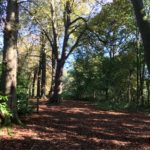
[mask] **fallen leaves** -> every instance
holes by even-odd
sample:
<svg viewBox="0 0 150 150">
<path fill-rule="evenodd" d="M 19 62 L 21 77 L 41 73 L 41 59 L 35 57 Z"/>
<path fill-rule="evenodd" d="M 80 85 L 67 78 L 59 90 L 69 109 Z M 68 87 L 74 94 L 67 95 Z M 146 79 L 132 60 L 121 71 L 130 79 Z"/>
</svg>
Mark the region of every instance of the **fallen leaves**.
<svg viewBox="0 0 150 150">
<path fill-rule="evenodd" d="M 38 114 L 34 113 L 32 115 L 22 118 L 22 121 L 27 125 L 24 127 L 18 126 L 14 126 L 10 131 L 11 135 L 9 135 L 7 129 L 0 130 L 0 150 L 58 150 L 86 150 L 113 149 L 142 150 L 150 150 L 150 115 L 140 114 L 133 114 L 120 112 L 104 111 L 98 109 L 91 105 L 87 103 L 76 101 L 64 101 L 61 105 L 57 106 L 47 106 L 46 102 L 42 102 L 40 106 L 40 111 Z"/>
</svg>

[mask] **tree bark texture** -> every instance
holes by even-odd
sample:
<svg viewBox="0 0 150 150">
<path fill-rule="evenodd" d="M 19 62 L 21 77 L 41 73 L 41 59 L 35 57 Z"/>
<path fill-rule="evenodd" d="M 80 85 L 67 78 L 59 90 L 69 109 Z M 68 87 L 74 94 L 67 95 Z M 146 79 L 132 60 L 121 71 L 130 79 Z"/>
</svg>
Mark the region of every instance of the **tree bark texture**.
<svg viewBox="0 0 150 150">
<path fill-rule="evenodd" d="M 133 5 L 134 10 L 137 22 L 138 28 L 139 26 L 139 31 L 140 31 L 143 42 L 145 55 L 146 64 L 147 64 L 149 72 L 150 72 L 150 24 L 146 18 L 145 19 L 146 15 L 144 9 L 144 7 L 143 0 L 131 0 L 131 1 Z"/>
<path fill-rule="evenodd" d="M 17 99 L 16 94 L 17 76 L 17 44 L 18 28 L 19 18 L 18 1 L 16 0 L 8 0 L 7 7 L 6 18 L 4 32 L 4 41 L 3 54 L 3 58 L 2 77 L 2 91 L 3 95 L 7 95 L 9 100 L 8 101 L 8 105 L 11 110 L 13 114 L 14 119 L 16 119 L 17 115 L 17 110 L 16 105 Z"/>
<path fill-rule="evenodd" d="M 46 94 L 46 53 L 44 47 L 43 48 L 43 49 L 41 53 L 41 70 L 42 68 L 41 77 L 41 96 L 45 96 Z"/>
<path fill-rule="evenodd" d="M 57 64 L 55 75 L 54 81 L 52 82 L 54 82 L 53 89 L 53 90 L 49 99 L 49 102 L 55 103 L 59 103 L 60 101 L 60 95 L 62 91 L 62 79 L 63 71 L 64 63 L 61 63 L 60 60 Z"/>
<path fill-rule="evenodd" d="M 39 97 L 39 98 L 43 96 L 45 96 L 46 90 L 46 57 L 45 46 L 46 42 L 44 37 L 42 33 L 41 36 L 41 44 L 40 55 L 39 64 L 38 73 L 37 88 L 37 97 Z"/>
<path fill-rule="evenodd" d="M 35 84 L 37 77 L 38 69 L 39 68 L 35 67 L 34 72 L 32 84 L 32 97 L 36 96 L 35 95 Z"/>
<path fill-rule="evenodd" d="M 50 103 L 53 102 L 58 103 L 60 99 L 60 95 L 62 87 L 62 80 L 61 80 L 63 72 L 63 68 L 66 61 L 75 48 L 77 47 L 82 36 L 84 32 L 84 31 L 81 32 L 76 39 L 74 43 L 73 43 L 70 47 L 68 43 L 69 41 L 70 35 L 76 32 L 77 28 L 78 27 L 74 26 L 79 20 L 85 20 L 81 17 L 77 17 L 76 19 L 72 20 L 71 15 L 73 7 L 73 3 L 72 3 L 68 0 L 64 3 L 63 21 L 64 27 L 64 31 L 63 38 L 61 38 L 62 44 L 62 46 L 60 50 L 59 43 L 59 39 L 58 32 L 59 34 L 57 19 L 56 9 L 54 0 L 52 0 L 50 10 L 51 8 L 51 20 L 52 32 L 52 36 L 53 37 L 49 38 L 50 44 L 52 48 L 52 83 L 50 91 L 49 101 Z"/>
<path fill-rule="evenodd" d="M 38 73 L 37 80 L 37 98 L 40 98 L 41 96 L 41 63 L 39 63 Z"/>
<path fill-rule="evenodd" d="M 150 81 L 148 80 L 146 81 L 147 93 L 147 104 L 150 105 Z"/>
<path fill-rule="evenodd" d="M 142 66 L 141 64 L 140 80 L 140 105 L 142 105 L 143 107 L 144 103 L 144 79 L 145 69 L 145 65 L 144 62 Z"/>
</svg>

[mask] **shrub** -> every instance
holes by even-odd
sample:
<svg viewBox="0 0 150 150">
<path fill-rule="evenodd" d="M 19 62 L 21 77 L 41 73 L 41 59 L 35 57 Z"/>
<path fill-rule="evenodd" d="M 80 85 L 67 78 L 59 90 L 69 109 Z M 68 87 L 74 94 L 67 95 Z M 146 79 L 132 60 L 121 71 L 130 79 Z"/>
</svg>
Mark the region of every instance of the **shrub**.
<svg viewBox="0 0 150 150">
<path fill-rule="evenodd" d="M 21 87 L 17 89 L 17 105 L 18 113 L 22 115 L 30 112 L 31 110 L 28 106 L 28 96 L 26 88 Z"/>
<path fill-rule="evenodd" d="M 12 116 L 12 114 L 7 104 L 8 98 L 9 97 L 5 96 L 0 95 L 0 116 L 1 124 L 9 125 L 8 124 L 10 123 L 10 119 Z"/>
</svg>

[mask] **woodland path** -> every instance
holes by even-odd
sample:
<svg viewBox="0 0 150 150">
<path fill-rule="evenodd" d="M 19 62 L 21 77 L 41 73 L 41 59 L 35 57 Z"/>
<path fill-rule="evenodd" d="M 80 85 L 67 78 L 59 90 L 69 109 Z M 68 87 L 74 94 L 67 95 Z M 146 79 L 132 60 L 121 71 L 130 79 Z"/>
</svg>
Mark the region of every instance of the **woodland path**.
<svg viewBox="0 0 150 150">
<path fill-rule="evenodd" d="M 85 102 L 75 101 L 65 101 L 61 104 L 56 106 L 47 106 L 45 101 L 41 103 L 39 113 L 34 113 L 21 119 L 26 123 L 26 127 L 15 126 L 9 131 L 11 135 L 6 134 L 6 129 L 0 132 L 0 150 L 102 150 L 131 150 L 150 150 L 150 115 L 130 113 L 107 111 L 100 110 L 89 104 Z"/>
</svg>

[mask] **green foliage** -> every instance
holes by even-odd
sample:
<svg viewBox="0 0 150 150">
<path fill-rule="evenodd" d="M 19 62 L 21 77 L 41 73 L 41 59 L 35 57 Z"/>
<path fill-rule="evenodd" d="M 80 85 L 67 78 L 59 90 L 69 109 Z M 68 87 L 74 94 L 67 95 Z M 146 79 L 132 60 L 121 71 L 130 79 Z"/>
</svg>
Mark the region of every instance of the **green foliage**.
<svg viewBox="0 0 150 150">
<path fill-rule="evenodd" d="M 119 56 L 117 56 L 112 59 L 108 57 L 105 57 L 100 54 L 92 54 L 88 55 L 87 53 L 87 56 L 81 57 L 81 55 L 77 58 L 75 63 L 74 64 L 74 69 L 70 71 L 68 76 L 67 79 L 69 78 L 72 80 L 66 80 L 66 82 L 70 82 L 71 83 L 66 83 L 65 91 L 71 94 L 72 92 L 72 96 L 77 98 L 80 99 L 90 99 L 88 98 L 95 99 L 102 99 L 106 98 L 105 93 L 108 89 L 108 93 L 111 98 L 114 98 L 119 100 L 123 99 L 127 100 L 126 93 L 127 95 L 128 81 L 128 77 L 130 73 L 130 71 L 134 71 L 135 67 L 133 62 L 135 61 L 135 57 L 130 54 L 123 54 Z M 136 78 L 133 78 L 133 82 L 134 80 Z M 119 95 L 121 94 L 122 96 Z"/>
<path fill-rule="evenodd" d="M 136 103 L 134 102 L 129 103 L 127 102 L 120 102 L 106 101 L 98 101 L 94 103 L 96 104 L 95 105 L 99 108 L 105 110 L 109 110 L 120 111 L 124 111 L 135 112 L 139 111 L 139 110 Z"/>
<path fill-rule="evenodd" d="M 7 96 L 4 96 L 0 95 L 0 119 L 4 120 L 3 121 L 2 123 L 5 125 L 8 125 L 10 123 L 10 119 L 12 116 L 12 114 L 9 108 L 8 107 L 7 103 L 8 99 Z"/>
<path fill-rule="evenodd" d="M 23 73 L 18 75 L 18 79 L 17 94 L 17 105 L 18 113 L 21 114 L 25 114 L 30 112 L 30 110 L 28 106 L 28 86 L 29 82 L 27 74 L 25 72 Z"/>
<path fill-rule="evenodd" d="M 25 114 L 31 111 L 30 110 L 28 107 L 28 95 L 26 89 L 22 88 L 23 87 L 18 87 L 17 92 L 17 103 L 18 113 L 21 114 Z"/>
<path fill-rule="evenodd" d="M 72 97 L 75 99 L 85 99 L 94 102 L 96 101 L 101 108 L 111 109 L 115 110 L 126 110 L 133 111 L 140 110 L 139 105 L 141 103 L 145 104 L 141 107 L 145 107 L 148 95 L 148 89 L 146 89 L 145 81 L 146 75 L 146 68 L 144 68 L 144 62 L 143 47 L 139 38 L 135 23 L 131 4 L 126 0 L 115 0 L 113 3 L 105 5 L 102 9 L 101 12 L 94 17 L 89 21 L 89 26 L 90 30 L 86 32 L 81 45 L 78 49 L 75 54 L 75 60 L 72 69 L 68 73 L 65 82 L 64 96 Z M 141 96 L 143 91 L 143 103 L 141 98 Z"/>
<path fill-rule="evenodd" d="M 149 106 L 138 106 L 137 103 L 132 101 L 133 102 L 123 102 L 125 101 L 118 102 L 108 101 L 104 100 L 102 101 L 98 101 L 94 102 L 94 105 L 99 108 L 105 110 L 121 111 L 135 112 L 139 112 L 150 113 L 150 111 Z"/>
</svg>

